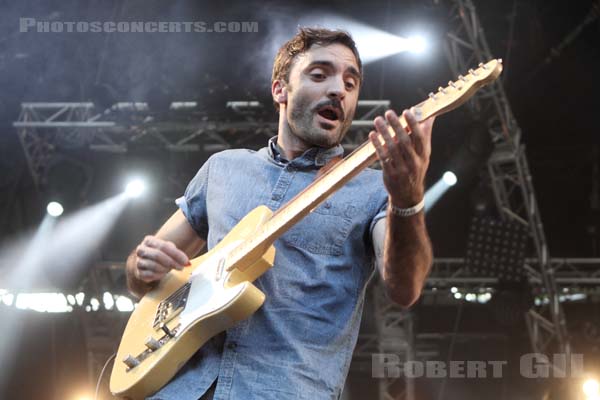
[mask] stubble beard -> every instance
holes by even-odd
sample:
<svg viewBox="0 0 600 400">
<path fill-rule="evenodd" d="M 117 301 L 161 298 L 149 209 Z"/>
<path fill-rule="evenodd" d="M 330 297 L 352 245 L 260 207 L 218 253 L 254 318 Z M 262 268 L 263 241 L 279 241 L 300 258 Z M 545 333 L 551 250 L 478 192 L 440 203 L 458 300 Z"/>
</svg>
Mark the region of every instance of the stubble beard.
<svg viewBox="0 0 600 400">
<path fill-rule="evenodd" d="M 333 130 L 328 130 L 314 125 L 314 119 L 316 116 L 316 110 L 312 110 L 309 99 L 301 98 L 292 107 L 288 116 L 288 123 L 292 134 L 297 138 L 308 144 L 324 148 L 330 148 L 340 144 L 348 129 L 350 124 L 345 121 L 351 121 L 351 116 L 347 116 L 346 119 Z"/>
</svg>

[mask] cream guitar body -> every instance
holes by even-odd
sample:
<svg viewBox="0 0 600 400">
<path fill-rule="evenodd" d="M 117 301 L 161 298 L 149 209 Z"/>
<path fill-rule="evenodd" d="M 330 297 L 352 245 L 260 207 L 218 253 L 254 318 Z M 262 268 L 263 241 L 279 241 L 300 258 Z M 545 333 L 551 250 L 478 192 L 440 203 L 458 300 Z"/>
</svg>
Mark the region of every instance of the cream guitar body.
<svg viewBox="0 0 600 400">
<path fill-rule="evenodd" d="M 134 400 L 141 399 L 155 392 L 168 382 L 191 356 L 214 335 L 231 327 L 237 322 L 250 316 L 264 303 L 265 295 L 251 283 L 273 265 L 275 254 L 273 242 L 329 196 L 377 159 L 375 145 L 367 141 L 344 159 L 318 177 L 313 183 L 274 213 L 265 206 L 260 206 L 245 216 L 223 240 L 206 254 L 193 260 L 191 268 L 169 272 L 157 287 L 144 296 L 131 316 L 122 338 L 111 377 L 110 387 L 112 394 Z M 415 114 L 418 121 L 448 112 L 468 100 L 477 89 L 496 79 L 502 71 L 501 60 L 492 60 L 467 74 L 434 93 L 430 93 L 428 99 L 415 106 Z M 400 117 L 401 124 L 408 131 L 404 117 Z"/>
<path fill-rule="evenodd" d="M 244 257 L 232 266 L 227 259 L 232 250 L 255 233 L 273 213 L 266 207 L 258 207 L 243 218 L 222 241 L 209 252 L 191 261 L 192 266 L 181 271 L 172 270 L 155 289 L 142 298 L 128 321 L 117 355 L 110 382 L 110 391 L 117 396 L 134 400 L 141 399 L 155 392 L 168 382 L 190 357 L 212 337 L 251 315 L 264 303 L 265 295 L 251 283 L 273 265 L 276 250 L 271 245 L 265 251 Z"/>
</svg>

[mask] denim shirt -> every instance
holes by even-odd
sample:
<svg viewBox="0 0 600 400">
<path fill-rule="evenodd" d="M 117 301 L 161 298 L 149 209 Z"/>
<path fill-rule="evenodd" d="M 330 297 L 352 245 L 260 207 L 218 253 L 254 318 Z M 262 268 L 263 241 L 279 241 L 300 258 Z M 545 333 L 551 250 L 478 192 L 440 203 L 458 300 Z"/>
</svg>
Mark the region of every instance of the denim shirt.
<svg viewBox="0 0 600 400">
<path fill-rule="evenodd" d="M 366 169 L 330 197 L 312 212 L 275 241 L 276 254 L 273 266 L 253 283 L 267 295 L 263 306 L 249 318 L 207 342 L 171 381 L 150 399 L 197 400 L 218 377 L 214 399 L 339 399 L 343 388 L 359 331 L 366 284 L 375 269 L 371 233 L 376 221 L 385 216 L 387 197 L 380 170 Z M 177 203 L 199 236 L 206 239 L 208 249 L 213 248 L 246 214 L 259 205 L 265 205 L 275 211 L 313 182 L 320 167 L 332 158 L 344 153 L 341 145 L 330 149 L 313 148 L 289 162 L 282 157 L 272 137 L 268 146 L 258 151 L 240 149 L 224 151 L 213 155 L 201 168 Z"/>
</svg>

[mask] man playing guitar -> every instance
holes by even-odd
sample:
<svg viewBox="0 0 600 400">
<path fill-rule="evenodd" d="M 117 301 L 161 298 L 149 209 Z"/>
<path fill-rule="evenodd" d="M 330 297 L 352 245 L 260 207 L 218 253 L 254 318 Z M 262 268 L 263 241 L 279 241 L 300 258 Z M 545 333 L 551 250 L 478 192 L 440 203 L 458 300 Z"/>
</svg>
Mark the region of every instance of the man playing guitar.
<svg viewBox="0 0 600 400">
<path fill-rule="evenodd" d="M 402 128 L 399 118 L 392 110 L 375 119 L 375 129 L 369 134 L 383 170 L 364 170 L 274 242 L 277 251 L 273 268 L 254 282 L 268 296 L 263 306 L 249 318 L 207 342 L 187 363 L 170 382 L 149 399 L 332 399 L 340 398 L 358 333 L 366 283 L 377 269 L 381 275 L 389 297 L 406 308 L 418 299 L 432 262 L 432 250 L 426 229 L 423 207 L 425 175 L 429 164 L 433 118 L 419 122 L 410 110 L 403 113 L 411 134 Z M 146 236 L 127 259 L 127 281 L 131 292 L 140 297 L 153 288 L 172 269 L 183 270 L 206 244 L 210 251 L 248 211 L 263 203 L 275 211 L 312 182 L 322 168 L 336 161 L 343 153 L 341 143 L 353 120 L 362 83 L 362 64 L 353 40 L 345 32 L 304 28 L 279 49 L 274 63 L 271 91 L 279 115 L 278 134 L 259 152 L 240 149 L 216 153 L 204 164 L 177 203 L 179 208 L 155 235 Z"/>
</svg>

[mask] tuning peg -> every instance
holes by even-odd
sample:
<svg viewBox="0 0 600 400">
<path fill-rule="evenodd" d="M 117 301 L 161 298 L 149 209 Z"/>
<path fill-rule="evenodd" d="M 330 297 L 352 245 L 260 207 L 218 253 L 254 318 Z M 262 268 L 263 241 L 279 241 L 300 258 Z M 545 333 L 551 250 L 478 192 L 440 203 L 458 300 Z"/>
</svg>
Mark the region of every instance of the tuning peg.
<svg viewBox="0 0 600 400">
<path fill-rule="evenodd" d="M 502 64 L 503 60 L 502 62 L 502 59 L 497 59 L 498 63 Z"/>
<path fill-rule="evenodd" d="M 453 81 L 449 81 L 448 83 L 448 87 L 449 86 L 453 88 L 456 88 L 456 86 L 454 82 Z"/>
<path fill-rule="evenodd" d="M 440 86 L 438 89 L 438 91 L 444 94 L 446 94 L 446 93 L 445 89 Z"/>
<path fill-rule="evenodd" d="M 458 77 L 461 81 L 466 82 L 467 80 L 463 75 L 459 75 Z"/>
<path fill-rule="evenodd" d="M 435 95 L 434 95 L 431 91 L 428 95 L 429 98 L 435 101 L 436 99 Z"/>
<path fill-rule="evenodd" d="M 468 71 L 471 75 L 476 76 L 477 74 L 473 69 L 469 69 Z"/>
</svg>

